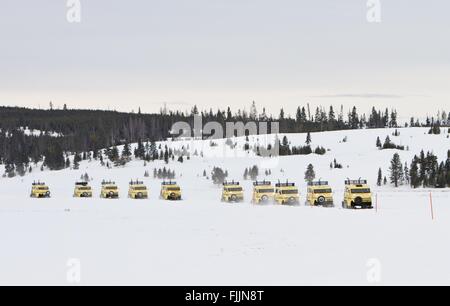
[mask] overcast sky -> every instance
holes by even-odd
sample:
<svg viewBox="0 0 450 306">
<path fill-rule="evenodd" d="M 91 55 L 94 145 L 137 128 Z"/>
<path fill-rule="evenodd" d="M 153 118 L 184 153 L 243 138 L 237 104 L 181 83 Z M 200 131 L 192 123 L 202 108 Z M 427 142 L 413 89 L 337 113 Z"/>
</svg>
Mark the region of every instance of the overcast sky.
<svg viewBox="0 0 450 306">
<path fill-rule="evenodd" d="M 287 112 L 294 113 L 295 108 L 308 102 L 314 105 L 356 106 L 366 111 L 369 105 L 395 107 L 405 116 L 429 113 L 434 114 L 440 109 L 450 110 L 450 0 L 381 0 L 381 23 L 368 23 L 366 0 L 128 0 L 81 0 L 81 23 L 67 22 L 66 0 L 0 0 L 0 104 L 47 108 L 50 100 L 56 105 L 83 108 L 105 108 L 129 111 L 139 106 L 146 112 L 157 111 L 165 101 L 170 109 L 186 110 L 197 104 L 200 108 L 249 107 L 252 100 L 276 114 L 282 105 Z"/>
</svg>

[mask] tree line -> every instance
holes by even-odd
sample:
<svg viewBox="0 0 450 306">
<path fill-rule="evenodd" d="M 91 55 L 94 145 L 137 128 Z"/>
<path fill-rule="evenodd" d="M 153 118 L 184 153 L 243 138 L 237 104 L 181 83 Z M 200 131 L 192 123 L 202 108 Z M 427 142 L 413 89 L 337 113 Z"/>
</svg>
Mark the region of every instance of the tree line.
<svg viewBox="0 0 450 306">
<path fill-rule="evenodd" d="M 417 188 L 421 187 L 428 188 L 443 188 L 450 187 L 450 149 L 447 153 L 447 159 L 444 161 L 439 161 L 437 156 L 432 152 L 428 152 L 426 153 L 422 150 L 419 155 L 415 155 L 409 166 L 407 162 L 403 164 L 398 153 L 395 153 L 390 163 L 389 172 L 389 182 L 396 187 L 403 185 L 409 185 L 413 188 Z M 377 185 L 380 186 L 387 183 L 387 178 L 383 176 L 381 168 L 378 171 Z"/>
<path fill-rule="evenodd" d="M 158 113 L 148 114 L 98 110 L 88 110 L 70 109 L 66 106 L 61 109 L 36 109 L 13 107 L 0 107 L 0 163 L 16 169 L 19 174 L 26 172 L 31 163 L 44 162 L 44 167 L 54 171 L 68 166 L 67 155 L 78 154 L 83 157 L 101 158 L 100 150 L 108 148 L 107 154 L 114 163 L 123 164 L 132 153 L 138 157 L 149 161 L 157 158 L 166 160 L 172 154 L 164 152 L 155 153 L 154 148 L 145 151 L 144 143 L 154 144 L 154 142 L 173 137 L 170 130 L 173 124 L 180 121 L 186 122 L 193 126 L 195 116 L 201 116 L 204 124 L 213 121 L 224 125 L 228 122 L 269 122 L 279 122 L 279 133 L 300 133 L 337 130 L 367 128 L 398 127 L 397 110 L 376 110 L 374 107 L 369 115 L 359 113 L 355 107 L 345 113 L 342 106 L 338 112 L 331 106 L 327 109 L 318 106 L 312 113 L 309 107 L 298 107 L 294 117 L 287 115 L 282 107 L 278 116 L 269 115 L 264 108 L 259 112 L 254 101 L 248 112 L 240 109 L 233 112 L 229 107 L 225 110 L 200 111 L 196 105 L 189 112 L 171 111 L 164 108 Z M 283 154 L 309 154 L 310 150 L 319 154 L 324 154 L 323 148 L 312 149 L 308 146 L 288 148 L 283 140 L 281 146 Z M 139 143 L 137 152 L 126 152 L 120 156 L 113 147 L 120 145 L 128 146 L 129 143 Z M 431 118 L 424 124 L 444 126 L 449 122 L 442 119 L 446 113 L 442 111 L 437 119 Z M 23 131 L 24 127 L 41 132 L 38 134 L 28 134 Z"/>
</svg>

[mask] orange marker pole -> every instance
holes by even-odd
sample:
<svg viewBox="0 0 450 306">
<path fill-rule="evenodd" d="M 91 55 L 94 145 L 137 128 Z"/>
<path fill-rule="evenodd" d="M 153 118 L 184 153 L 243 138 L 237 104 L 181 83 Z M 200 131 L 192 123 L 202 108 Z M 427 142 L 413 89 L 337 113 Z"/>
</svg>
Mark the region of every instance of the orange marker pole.
<svg viewBox="0 0 450 306">
<path fill-rule="evenodd" d="M 430 191 L 430 201 L 431 215 L 433 221 L 435 219 L 433 205 L 432 193 Z"/>
</svg>

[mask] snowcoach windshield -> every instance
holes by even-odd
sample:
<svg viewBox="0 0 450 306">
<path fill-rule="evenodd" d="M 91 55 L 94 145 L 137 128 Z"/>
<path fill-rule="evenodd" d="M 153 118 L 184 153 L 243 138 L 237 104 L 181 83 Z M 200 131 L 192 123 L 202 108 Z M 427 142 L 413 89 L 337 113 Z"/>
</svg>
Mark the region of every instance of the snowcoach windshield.
<svg viewBox="0 0 450 306">
<path fill-rule="evenodd" d="M 327 188 L 325 189 L 318 189 L 314 190 L 314 193 L 319 194 L 327 194 L 332 193 L 332 189 L 331 188 Z"/>
<path fill-rule="evenodd" d="M 180 191 L 180 187 L 168 187 L 167 190 L 170 191 Z"/>
<path fill-rule="evenodd" d="M 292 189 L 294 190 L 283 190 L 281 191 L 283 195 L 284 194 L 298 194 L 298 190 L 296 189 Z"/>
<path fill-rule="evenodd" d="M 351 192 L 354 193 L 361 193 L 361 194 L 365 193 L 369 193 L 371 192 L 370 188 L 361 188 L 357 189 L 352 189 Z"/>
<path fill-rule="evenodd" d="M 227 191 L 232 192 L 239 192 L 243 190 L 242 187 L 234 187 L 232 188 L 227 188 Z"/>
<path fill-rule="evenodd" d="M 105 189 L 108 190 L 117 190 L 117 186 L 106 186 Z"/>
<path fill-rule="evenodd" d="M 272 188 L 268 188 L 264 189 L 259 189 L 258 192 L 261 193 L 273 193 L 274 191 L 274 189 Z"/>
<path fill-rule="evenodd" d="M 142 187 L 135 187 L 132 189 L 140 191 L 145 191 L 147 188 L 144 186 L 140 186 Z"/>
<path fill-rule="evenodd" d="M 91 187 L 81 187 L 77 188 L 80 190 L 91 190 Z"/>
<path fill-rule="evenodd" d="M 48 190 L 48 187 L 38 187 L 38 190 Z"/>
</svg>

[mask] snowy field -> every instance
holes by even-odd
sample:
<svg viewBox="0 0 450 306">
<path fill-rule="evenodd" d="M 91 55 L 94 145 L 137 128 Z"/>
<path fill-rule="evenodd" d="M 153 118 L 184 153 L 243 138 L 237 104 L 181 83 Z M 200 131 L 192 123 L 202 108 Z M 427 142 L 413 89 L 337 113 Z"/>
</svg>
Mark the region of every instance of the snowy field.
<svg viewBox="0 0 450 306">
<path fill-rule="evenodd" d="M 142 161 L 133 161 L 123 168 L 108 169 L 100 166 L 98 161 L 82 162 L 79 170 L 41 171 L 36 167 L 31 174 L 10 179 L 0 178 L 0 284 L 71 284 L 68 263 L 71 259 L 80 264 L 80 284 L 213 285 L 408 284 L 450 284 L 450 190 L 413 190 L 408 187 L 395 188 L 387 186 L 375 187 L 378 167 L 388 176 L 389 162 L 395 150 L 379 151 L 374 144 L 378 135 L 382 141 L 394 131 L 385 129 L 312 133 L 312 147 L 321 146 L 331 150 L 324 155 L 292 156 L 269 160 L 257 157 L 250 153 L 233 157 L 231 152 L 226 152 L 227 157 L 221 156 L 227 146 L 220 140 L 217 147 L 210 148 L 209 141 L 190 142 L 190 151 L 204 151 L 204 158 L 193 156 L 182 164 L 172 160 L 167 167 L 175 171 L 185 199 L 180 202 L 165 202 L 158 199 L 160 180 L 152 178 L 153 167 L 164 167 L 162 160 L 149 164 L 144 168 Z M 304 173 L 308 163 L 314 164 L 317 178 L 328 180 L 333 187 L 336 207 L 328 209 L 300 206 L 250 205 L 252 181 L 242 181 L 244 168 L 259 165 L 262 179 L 296 181 L 299 187 L 303 204 L 306 190 Z M 442 161 L 446 158 L 450 143 L 446 132 L 442 135 L 426 135 L 427 128 L 399 129 L 401 136 L 391 138 L 396 144 L 408 146 L 410 151 L 399 151 L 402 161 L 410 163 L 414 154 L 418 154 L 421 149 L 432 150 Z M 343 197 L 344 179 L 368 178 L 378 202 L 378 210 L 344 210 L 339 207 Z M 202 176 L 204 169 L 209 175 L 214 165 L 228 170 L 230 179 L 240 180 L 244 186 L 246 198 L 245 203 L 227 204 L 220 202 L 221 189 Z M 93 179 L 94 199 L 76 199 L 72 197 L 74 183 L 86 171 Z M 141 178 L 151 190 L 149 200 L 131 200 L 126 198 L 129 180 Z M 121 191 L 121 200 L 105 200 L 98 198 L 102 178 L 117 181 Z M 38 179 L 46 182 L 52 190 L 52 199 L 29 199 L 31 182 Z M 304 144 L 306 134 L 287 135 L 293 145 Z M 345 168 L 331 170 L 329 165 L 336 158 Z M 432 192 L 435 220 L 431 220 L 430 191 Z M 172 142 L 169 146 L 181 148 L 186 142 Z M 265 177 L 264 169 L 271 167 L 272 175 Z M 151 178 L 142 178 L 145 170 L 149 171 Z M 239 148 L 245 139 L 237 139 Z"/>
</svg>

